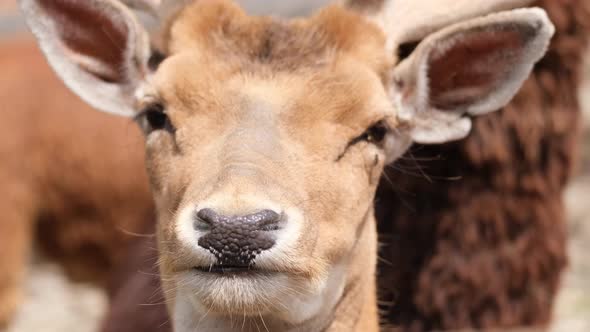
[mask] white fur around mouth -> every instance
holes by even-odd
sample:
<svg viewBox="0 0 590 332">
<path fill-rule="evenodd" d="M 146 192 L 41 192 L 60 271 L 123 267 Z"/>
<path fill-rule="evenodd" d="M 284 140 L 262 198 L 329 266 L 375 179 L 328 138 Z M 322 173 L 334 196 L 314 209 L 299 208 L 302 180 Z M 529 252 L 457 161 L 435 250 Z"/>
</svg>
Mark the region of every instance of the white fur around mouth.
<svg viewBox="0 0 590 332">
<path fill-rule="evenodd" d="M 276 272 L 259 269 L 252 265 L 246 266 L 220 265 L 211 265 L 209 266 L 203 266 L 195 267 L 194 270 L 200 273 L 221 276 L 233 276 L 237 275 L 242 276 L 267 276 Z"/>
</svg>

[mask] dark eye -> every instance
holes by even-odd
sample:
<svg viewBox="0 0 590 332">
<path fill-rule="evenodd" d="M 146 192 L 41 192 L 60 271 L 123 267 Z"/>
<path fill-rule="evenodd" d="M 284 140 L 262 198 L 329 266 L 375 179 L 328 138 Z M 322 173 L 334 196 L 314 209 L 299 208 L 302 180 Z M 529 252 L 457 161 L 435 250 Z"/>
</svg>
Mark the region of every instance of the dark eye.
<svg viewBox="0 0 590 332">
<path fill-rule="evenodd" d="M 379 146 L 382 144 L 386 137 L 389 130 L 387 126 L 384 121 L 379 121 L 370 127 L 361 135 L 355 138 L 349 142 L 345 150 L 340 154 L 336 160 L 337 161 L 341 160 L 342 158 L 350 148 L 358 143 L 363 142 L 367 142 Z"/>
<path fill-rule="evenodd" d="M 143 126 L 148 133 L 153 131 L 160 130 L 164 130 L 173 131 L 173 127 L 169 119 L 164 110 L 164 107 L 160 104 L 154 104 L 145 108 L 138 116 L 143 117 Z"/>
<path fill-rule="evenodd" d="M 419 45 L 420 41 L 411 41 L 413 42 L 408 42 L 400 44 L 398 48 L 398 61 L 402 62 L 401 61 L 409 57 Z"/>
<path fill-rule="evenodd" d="M 366 141 L 373 144 L 380 145 L 386 137 L 388 130 L 388 128 L 384 122 L 385 121 L 379 121 L 366 130 L 363 134 L 355 138 L 349 142 L 348 147 L 352 146 L 360 142 Z"/>
<path fill-rule="evenodd" d="M 153 71 L 156 71 L 161 63 L 165 60 L 166 56 L 165 54 L 160 51 L 156 49 L 152 49 L 151 55 L 150 56 L 148 60 L 148 68 Z"/>
<path fill-rule="evenodd" d="M 379 121 L 379 122 L 370 127 L 361 137 L 361 139 L 374 144 L 381 144 L 385 138 L 388 131 L 387 127 L 383 121 Z"/>
<path fill-rule="evenodd" d="M 370 127 L 361 135 L 355 138 L 349 142 L 344 151 L 340 154 L 336 160 L 337 161 L 341 160 L 346 153 L 349 149 L 351 147 L 361 142 L 367 142 L 378 146 L 382 144 L 389 130 L 385 122 L 383 120 L 376 123 Z"/>
</svg>

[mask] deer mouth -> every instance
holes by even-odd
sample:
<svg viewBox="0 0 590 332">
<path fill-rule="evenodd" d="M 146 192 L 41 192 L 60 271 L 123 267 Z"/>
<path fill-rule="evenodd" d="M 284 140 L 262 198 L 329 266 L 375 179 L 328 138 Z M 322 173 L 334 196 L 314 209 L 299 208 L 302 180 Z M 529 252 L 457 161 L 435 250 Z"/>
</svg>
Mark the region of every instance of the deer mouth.
<svg viewBox="0 0 590 332">
<path fill-rule="evenodd" d="M 216 275 L 249 275 L 266 274 L 270 271 L 265 271 L 257 268 L 252 265 L 211 265 L 209 266 L 204 266 L 196 267 L 194 268 L 197 272 Z"/>
</svg>

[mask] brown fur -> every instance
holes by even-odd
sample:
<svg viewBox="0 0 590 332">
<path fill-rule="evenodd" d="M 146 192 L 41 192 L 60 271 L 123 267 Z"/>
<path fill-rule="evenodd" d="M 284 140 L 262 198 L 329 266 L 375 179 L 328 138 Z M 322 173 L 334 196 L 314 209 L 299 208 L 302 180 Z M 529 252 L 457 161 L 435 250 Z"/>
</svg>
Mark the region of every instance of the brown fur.
<svg viewBox="0 0 590 332">
<path fill-rule="evenodd" d="M 381 32 L 358 16 L 336 7 L 329 8 L 308 20 L 287 23 L 248 17 L 226 1 L 196 2 L 182 10 L 170 27 L 167 50 L 169 57 L 156 72 L 149 100 L 166 105 L 167 115 L 176 128 L 174 134 L 159 132 L 147 138 L 147 165 L 158 210 L 159 226 L 160 269 L 170 312 L 177 312 L 183 299 L 175 289 L 185 286 L 178 280 L 204 261 L 182 235 L 182 225 L 192 221 L 178 218 L 198 204 L 210 204 L 228 214 L 244 214 L 261 209 L 264 204 L 275 206 L 289 214 L 289 223 L 300 223 L 302 229 L 288 255 L 272 263 L 271 268 L 290 278 L 262 289 L 247 279 L 232 279 L 239 287 L 222 287 L 218 284 L 209 284 L 210 276 L 193 275 L 200 291 L 198 301 L 208 308 L 208 318 L 223 320 L 229 325 L 232 313 L 245 313 L 246 331 L 263 322 L 270 330 L 283 330 L 303 323 L 313 330 L 329 326 L 329 330 L 376 330 L 378 323 L 372 265 L 367 263 L 376 251 L 372 217 L 372 199 L 385 158 L 383 152 L 372 145 L 360 144 L 350 148 L 344 158 L 340 158 L 348 143 L 386 115 L 388 100 L 381 84 L 387 60 L 383 51 L 385 39 Z M 342 273 L 344 293 L 326 318 L 322 310 L 303 321 L 295 314 L 303 309 L 273 310 L 264 303 L 284 303 L 289 306 L 300 293 L 321 296 L 314 288 L 318 282 L 328 282 L 334 268 L 341 264 L 348 268 Z M 297 289 L 299 293 L 291 296 L 289 289 Z M 193 142 L 207 142 L 197 148 Z M 325 144 L 326 140 L 338 141 L 330 145 Z M 222 284 L 228 282 L 226 277 L 219 279 Z M 338 209 L 322 208 L 340 205 Z M 195 75 L 188 68 L 203 74 Z"/>
<path fill-rule="evenodd" d="M 387 178 L 382 181 L 377 200 L 380 238 L 382 245 L 380 267 L 381 300 L 384 305 L 384 320 L 410 331 L 422 331 L 434 329 L 503 328 L 522 326 L 545 326 L 549 323 L 562 272 L 567 263 L 566 248 L 566 220 L 564 216 L 562 193 L 576 160 L 575 152 L 580 112 L 577 98 L 582 62 L 590 31 L 590 7 L 586 1 L 562 1 L 547 0 L 536 3 L 547 10 L 558 31 L 551 49 L 515 100 L 501 112 L 478 119 L 468 140 L 439 147 L 415 146 L 402 160 L 389 169 Z"/>
<path fill-rule="evenodd" d="M 310 69 L 316 70 L 320 67 L 334 62 L 335 57 L 353 57 L 360 62 L 375 66 L 376 71 L 384 70 L 387 64 L 382 57 L 378 56 L 378 51 L 385 41 L 383 35 L 375 26 L 367 24 L 357 15 L 334 6 L 323 10 L 311 19 L 303 19 L 287 22 L 268 17 L 253 17 L 246 15 L 236 4 L 220 1 L 211 1 L 190 6 L 174 17 L 174 23 L 164 31 L 167 53 L 174 54 L 195 47 L 205 57 L 223 58 L 226 66 L 245 71 L 258 71 L 263 70 L 270 73 Z"/>
<path fill-rule="evenodd" d="M 143 228 L 144 219 L 152 215 L 153 207 L 144 170 L 142 139 L 136 127 L 131 121 L 99 113 L 91 109 L 74 96 L 57 80 L 32 42 L 4 41 L 1 47 L 0 66 L 4 78 L 0 83 L 0 96 L 4 127 L 0 134 L 0 193 L 3 216 L 0 225 L 0 243 L 2 247 L 2 258 L 0 262 L 0 321 L 5 323 L 20 301 L 20 289 L 25 268 L 32 247 L 33 231 L 37 233 L 38 243 L 45 253 L 64 261 L 74 277 L 106 284 L 113 266 L 120 262 L 128 240 L 134 237 L 129 234 Z"/>
</svg>

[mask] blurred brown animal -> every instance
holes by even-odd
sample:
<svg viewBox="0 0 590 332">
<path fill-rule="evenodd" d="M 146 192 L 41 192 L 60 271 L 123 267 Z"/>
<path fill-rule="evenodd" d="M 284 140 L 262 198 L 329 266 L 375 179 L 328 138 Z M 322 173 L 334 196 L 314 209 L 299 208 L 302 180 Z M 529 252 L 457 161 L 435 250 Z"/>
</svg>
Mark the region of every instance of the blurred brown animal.
<svg viewBox="0 0 590 332">
<path fill-rule="evenodd" d="M 63 262 L 73 277 L 106 285 L 113 268 L 124 256 L 126 244 L 133 234 L 144 227 L 145 219 L 153 219 L 153 206 L 144 169 L 141 133 L 131 121 L 93 111 L 68 91 L 49 68 L 33 41 L 2 41 L 0 56 L 2 75 L 0 82 L 0 111 L 4 120 L 4 129 L 0 133 L 0 208 L 3 212 L 0 224 L 0 244 L 3 252 L 0 261 L 0 323 L 6 324 L 21 300 L 23 278 L 35 235 L 43 252 Z"/>
</svg>

